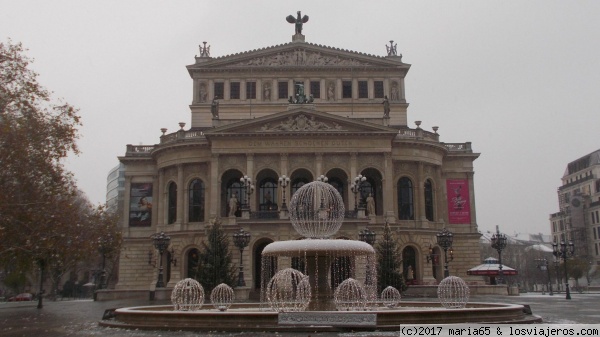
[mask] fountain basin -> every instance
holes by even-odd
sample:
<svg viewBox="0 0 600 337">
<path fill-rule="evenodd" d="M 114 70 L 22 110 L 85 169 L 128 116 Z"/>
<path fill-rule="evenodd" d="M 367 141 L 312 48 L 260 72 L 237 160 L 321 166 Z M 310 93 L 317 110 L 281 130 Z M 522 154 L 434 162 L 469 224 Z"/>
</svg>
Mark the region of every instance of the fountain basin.
<svg viewBox="0 0 600 337">
<path fill-rule="evenodd" d="M 115 310 L 115 319 L 100 321 L 101 326 L 131 329 L 164 330 L 223 331 L 231 332 L 254 331 L 286 332 L 295 331 L 317 332 L 322 331 L 369 330 L 393 331 L 398 329 L 400 324 L 452 324 L 457 323 L 524 324 L 541 322 L 541 317 L 525 313 L 522 305 L 472 302 L 462 309 L 445 309 L 435 302 L 405 302 L 401 303 L 399 307 L 390 310 L 381 306 L 374 310 L 361 312 L 376 315 L 376 326 L 358 328 L 354 326 L 331 326 L 325 325 L 319 326 L 299 324 L 295 325 L 280 325 L 278 319 L 279 313 L 272 311 L 265 311 L 253 303 L 244 303 L 234 304 L 229 310 L 222 312 L 215 309 L 203 309 L 196 311 L 173 311 L 173 307 L 169 305 L 122 308 Z M 332 312 L 322 312 L 324 316 Z M 320 313 L 312 310 L 311 314 Z M 349 316 L 354 312 L 348 312 Z"/>
</svg>

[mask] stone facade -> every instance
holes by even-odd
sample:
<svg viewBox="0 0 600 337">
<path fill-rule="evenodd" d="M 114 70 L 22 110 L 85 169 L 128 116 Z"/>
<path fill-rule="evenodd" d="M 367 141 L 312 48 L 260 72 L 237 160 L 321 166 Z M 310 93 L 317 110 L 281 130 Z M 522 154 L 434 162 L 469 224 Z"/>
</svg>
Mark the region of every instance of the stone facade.
<svg viewBox="0 0 600 337">
<path fill-rule="evenodd" d="M 405 93 L 405 77 L 410 67 L 395 55 L 383 57 L 307 43 L 301 38 L 290 43 L 214 58 L 204 49 L 187 68 L 192 80 L 191 127 L 180 124 L 180 129 L 170 133 L 165 128 L 157 145 L 127 146 L 126 154 L 119 158 L 125 169 L 125 205 L 123 212 L 124 249 L 121 255 L 118 290 L 153 290 L 157 278 L 156 253 L 149 238 L 153 234 L 163 231 L 171 237 L 171 246 L 163 258 L 168 288 L 189 275 L 188 268 L 204 240 L 207 225 L 219 217 L 229 233 L 242 228 L 252 234 L 251 240 L 243 255 L 246 285 L 253 291 L 260 282 L 260 251 L 270 242 L 298 238 L 282 205 L 303 184 L 325 175 L 342 195 L 347 214 L 337 238 L 357 239 L 359 231 L 367 227 L 380 235 L 386 222 L 392 227 L 403 250 L 405 272 L 409 265 L 414 268 L 415 284 L 435 284 L 443 278 L 442 261 L 443 252 L 436 242 L 436 235 L 444 226 L 455 234 L 450 274 L 462 277 L 467 281 L 477 283 L 481 279 L 468 277 L 465 271 L 479 263 L 479 235 L 476 220 L 473 173 L 473 162 L 480 155 L 473 152 L 470 143 L 443 143 L 438 133 L 408 126 Z M 370 192 L 375 200 L 375 214 L 367 214 L 362 204 Z M 244 176 L 250 177 L 255 186 L 255 192 L 248 196 L 239 179 Z M 366 177 L 362 191 L 354 195 L 350 186 L 358 175 Z M 238 202 L 235 215 L 229 216 L 229 203 L 234 194 Z M 290 185 L 284 189 L 278 185 L 278 178 L 284 175 L 291 178 Z M 239 263 L 239 251 L 231 244 L 235 263 Z M 455 214 L 448 200 L 456 201 L 460 212 Z M 460 183 L 460 188 L 449 191 L 451 181 Z M 384 114 L 384 100 L 389 102 L 389 114 Z M 428 263 L 431 248 L 434 254 L 433 261 Z M 177 265 L 168 262 L 176 258 Z M 151 207 L 144 205 L 150 199 Z"/>
</svg>

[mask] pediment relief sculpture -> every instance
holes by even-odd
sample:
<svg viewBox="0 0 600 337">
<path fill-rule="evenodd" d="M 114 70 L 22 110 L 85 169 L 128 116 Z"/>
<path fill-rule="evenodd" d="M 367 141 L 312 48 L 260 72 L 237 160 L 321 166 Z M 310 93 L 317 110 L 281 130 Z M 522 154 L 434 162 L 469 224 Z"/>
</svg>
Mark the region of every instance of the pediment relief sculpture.
<svg viewBox="0 0 600 337">
<path fill-rule="evenodd" d="M 274 55 L 263 56 L 244 61 L 234 64 L 234 66 L 367 66 L 371 64 L 359 61 L 354 59 L 341 57 L 337 55 L 326 55 L 319 52 L 307 51 L 304 49 L 296 49 L 296 50 L 278 53 Z"/>
<path fill-rule="evenodd" d="M 303 114 L 301 114 L 295 117 L 289 116 L 287 120 L 281 121 L 279 124 L 271 126 L 269 122 L 261 127 L 260 131 L 264 132 L 277 131 L 345 131 L 342 126 L 334 122 L 330 124 L 320 121 L 316 120 L 315 116 L 308 117 Z"/>
</svg>

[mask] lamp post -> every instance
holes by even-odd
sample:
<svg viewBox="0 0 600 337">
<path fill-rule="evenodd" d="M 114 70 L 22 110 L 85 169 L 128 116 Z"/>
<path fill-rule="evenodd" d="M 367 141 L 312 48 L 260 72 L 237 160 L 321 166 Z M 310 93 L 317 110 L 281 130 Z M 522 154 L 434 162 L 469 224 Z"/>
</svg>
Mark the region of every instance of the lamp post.
<svg viewBox="0 0 600 337">
<path fill-rule="evenodd" d="M 560 248 L 556 241 L 552 244 L 553 248 L 553 252 L 554 256 L 558 259 L 562 259 L 564 261 L 565 279 L 565 284 L 566 300 L 570 300 L 571 298 L 568 281 L 567 260 L 574 255 L 574 250 L 575 250 L 573 242 L 569 241 L 567 244 L 563 241 L 560 242 Z"/>
<path fill-rule="evenodd" d="M 153 242 L 154 247 L 158 250 L 159 254 L 159 270 L 158 279 L 156 284 L 156 288 L 164 288 L 165 286 L 163 279 L 163 268 L 162 257 L 164 252 L 168 247 L 170 243 L 170 237 L 163 232 L 152 235 L 151 238 Z"/>
<path fill-rule="evenodd" d="M 320 175 L 317 179 L 317 181 L 323 182 L 327 183 L 328 182 L 328 178 L 324 175 Z"/>
<path fill-rule="evenodd" d="M 286 195 L 285 190 L 287 186 L 288 186 L 290 182 L 290 178 L 285 175 L 282 175 L 278 180 L 280 186 L 282 187 L 283 191 L 283 198 L 281 210 L 287 210 L 286 199 Z"/>
<path fill-rule="evenodd" d="M 362 191 L 362 183 L 366 181 L 368 179 L 360 174 L 358 176 L 354 178 L 354 181 L 351 186 L 351 191 L 354 193 L 355 197 L 355 210 L 356 212 L 358 208 L 358 204 L 360 203 L 360 207 L 362 207 L 362 195 L 357 198 L 357 194 Z"/>
<path fill-rule="evenodd" d="M 445 278 L 449 276 L 449 272 L 448 265 L 449 261 L 448 258 L 447 251 L 450 250 L 450 260 L 453 260 L 453 253 L 452 249 L 453 237 L 453 233 L 444 228 L 442 231 L 436 234 L 437 240 L 438 245 L 444 250 L 444 276 Z"/>
<path fill-rule="evenodd" d="M 373 245 L 375 243 L 376 237 L 376 233 L 368 228 L 365 228 L 359 232 L 359 240 L 367 243 L 371 245 Z"/>
<path fill-rule="evenodd" d="M 557 292 L 560 292 L 561 288 L 559 272 L 559 261 L 557 257 L 555 255 L 554 260 L 555 270 L 556 276 L 557 288 Z"/>
<path fill-rule="evenodd" d="M 507 242 L 507 238 L 505 234 L 501 234 L 497 225 L 496 228 L 497 232 L 492 236 L 491 241 L 491 247 L 497 251 L 498 253 L 499 258 L 498 283 L 502 285 L 503 279 L 503 268 L 501 255 L 502 251 L 506 248 Z"/>
<path fill-rule="evenodd" d="M 248 245 L 251 237 L 250 233 L 246 232 L 241 227 L 240 230 L 233 234 L 233 238 L 235 246 L 240 249 L 240 261 L 239 270 L 238 283 L 238 287 L 245 287 L 246 285 L 244 278 L 243 269 L 243 252 L 244 248 Z"/>
<path fill-rule="evenodd" d="M 246 208 L 249 212 L 250 210 L 250 206 L 249 202 L 250 196 L 254 191 L 254 186 L 252 182 L 252 178 L 251 178 L 246 175 L 239 179 L 242 184 L 242 186 L 246 188 L 246 193 L 245 210 Z"/>
</svg>

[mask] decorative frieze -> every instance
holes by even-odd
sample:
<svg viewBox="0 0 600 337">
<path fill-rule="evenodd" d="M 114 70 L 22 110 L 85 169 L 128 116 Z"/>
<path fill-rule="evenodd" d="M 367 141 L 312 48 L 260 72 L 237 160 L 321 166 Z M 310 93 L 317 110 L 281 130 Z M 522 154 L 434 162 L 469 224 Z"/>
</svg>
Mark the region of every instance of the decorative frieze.
<svg viewBox="0 0 600 337">
<path fill-rule="evenodd" d="M 236 63 L 232 65 L 245 67 L 250 66 L 325 66 L 369 66 L 370 63 L 361 61 L 354 59 L 345 57 L 338 55 L 329 55 L 304 49 L 296 49 L 291 51 L 281 52 L 276 54 L 258 57 Z"/>
<path fill-rule="evenodd" d="M 334 122 L 330 123 L 326 123 L 322 121 L 317 120 L 314 116 L 308 117 L 303 114 L 294 117 L 290 116 L 287 120 L 283 121 L 276 125 L 271 125 L 268 123 L 261 127 L 260 131 L 264 132 L 279 131 L 311 131 L 328 130 L 345 131 L 345 129 L 340 125 Z"/>
</svg>

